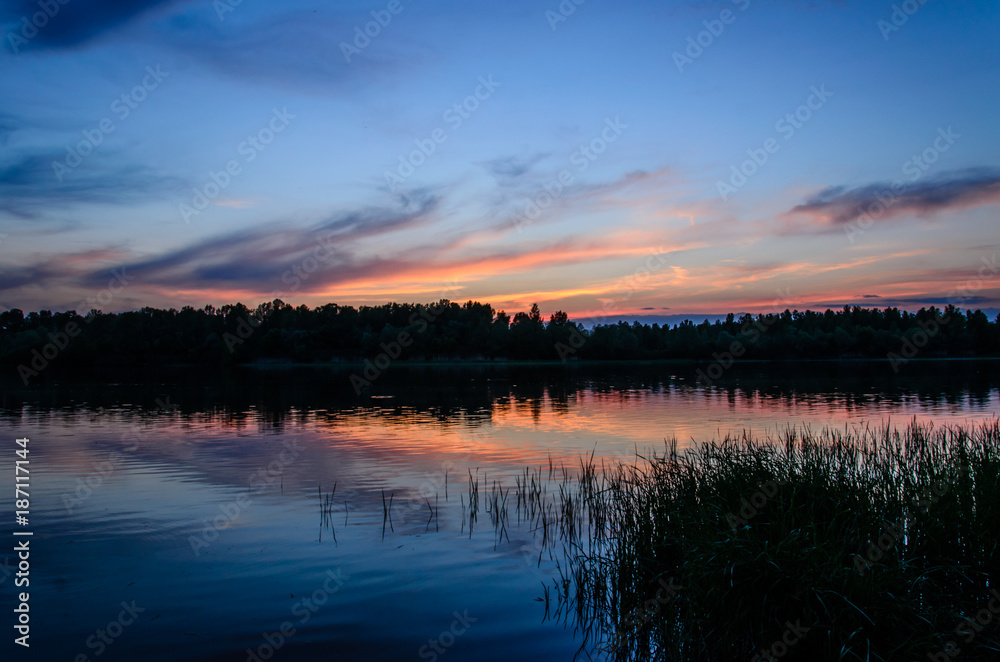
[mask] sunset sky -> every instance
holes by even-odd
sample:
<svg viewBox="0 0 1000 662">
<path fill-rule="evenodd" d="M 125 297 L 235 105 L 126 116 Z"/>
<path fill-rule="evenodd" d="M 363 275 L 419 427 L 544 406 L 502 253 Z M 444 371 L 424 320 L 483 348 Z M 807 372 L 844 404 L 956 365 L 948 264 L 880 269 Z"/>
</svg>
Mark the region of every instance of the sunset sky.
<svg viewBox="0 0 1000 662">
<path fill-rule="evenodd" d="M 254 0 L 1 2 L 0 81 L 0 307 L 111 310 L 283 300 L 298 306 L 477 299 L 514 313 L 538 302 L 545 314 L 561 308 L 580 320 L 869 305 L 915 308 L 952 301 L 991 310 L 1000 309 L 1000 232 L 1000 3 L 995 1 L 773 0 L 622 2 L 599 0 L 470 3 L 405 0 L 264 3 Z M 118 277 L 108 304 L 90 305 Z"/>
</svg>

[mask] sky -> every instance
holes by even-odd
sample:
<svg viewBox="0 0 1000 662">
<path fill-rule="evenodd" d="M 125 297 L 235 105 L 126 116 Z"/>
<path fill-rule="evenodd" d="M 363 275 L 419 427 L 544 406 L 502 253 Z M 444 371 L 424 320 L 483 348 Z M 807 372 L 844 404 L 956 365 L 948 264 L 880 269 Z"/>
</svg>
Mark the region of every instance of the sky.
<svg viewBox="0 0 1000 662">
<path fill-rule="evenodd" d="M 864 306 L 1000 308 L 1000 234 L 1000 1 L 736 0 L 438 2 L 419 0 L 266 3 L 253 0 L 37 0 L 0 3 L 0 307 L 79 311 L 258 303 L 276 298 L 295 305 L 478 300 L 514 314 L 537 302 L 545 315 L 558 309 L 590 321 Z"/>
</svg>

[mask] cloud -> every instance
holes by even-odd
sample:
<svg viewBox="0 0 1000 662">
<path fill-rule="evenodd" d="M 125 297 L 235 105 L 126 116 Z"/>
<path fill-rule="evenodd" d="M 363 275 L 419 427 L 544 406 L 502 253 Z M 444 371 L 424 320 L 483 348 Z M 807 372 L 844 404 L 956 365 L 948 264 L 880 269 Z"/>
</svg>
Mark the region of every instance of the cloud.
<svg viewBox="0 0 1000 662">
<path fill-rule="evenodd" d="M 111 39 L 165 47 L 194 64 L 235 79 L 327 94 L 332 85 L 354 89 L 381 82 L 384 75 L 393 76 L 412 71 L 426 63 L 425 50 L 412 40 L 400 38 L 380 40 L 377 48 L 366 49 L 348 63 L 340 44 L 352 41 L 355 25 L 372 19 L 367 12 L 357 12 L 338 7 L 317 7 L 302 3 L 267 6 L 223 0 L 214 3 L 183 0 L 59 0 L 59 11 L 29 39 L 17 45 L 16 50 L 42 50 L 55 51 L 77 49 Z M 20 35 L 22 20 L 39 12 L 37 0 L 20 0 L 0 7 L 0 27 Z M 219 6 L 231 8 L 232 12 L 219 13 Z"/>
<path fill-rule="evenodd" d="M 121 27 L 152 10 L 180 3 L 185 0 L 71 0 L 67 2 L 58 1 L 58 9 L 27 43 L 22 49 L 65 49 L 77 47 L 101 37 L 117 28 Z M 40 8 L 37 0 L 21 0 L 5 3 L 2 10 L 5 23 L 11 23 L 7 28 L 21 35 L 22 18 L 27 16 L 29 23 Z"/>
<path fill-rule="evenodd" d="M 583 184 L 575 188 L 571 189 L 570 193 L 576 197 L 591 197 L 613 195 L 633 186 L 649 183 L 655 183 L 672 172 L 668 166 L 655 171 L 636 170 L 624 174 L 615 181 L 596 184 Z"/>
<path fill-rule="evenodd" d="M 328 95 L 332 87 L 358 89 L 378 83 L 386 76 L 394 76 L 415 70 L 426 62 L 422 51 L 404 39 L 382 39 L 374 46 L 352 56 L 348 63 L 340 44 L 352 41 L 355 24 L 372 18 L 366 14 L 348 16 L 332 8 L 300 10 L 285 6 L 263 17 L 248 12 L 230 16 L 221 22 L 210 4 L 194 6 L 155 24 L 156 37 L 181 56 L 230 78 Z"/>
<path fill-rule="evenodd" d="M 0 268 L 0 292 L 14 291 L 29 286 L 45 286 L 62 280 L 88 277 L 95 269 L 96 264 L 120 264 L 126 253 L 117 248 L 101 248 L 50 256 L 33 264 L 14 267 Z M 107 270 L 102 270 L 104 280 L 106 285 Z"/>
<path fill-rule="evenodd" d="M 6 163 L 0 162 L 0 212 L 24 219 L 40 218 L 43 211 L 84 203 L 125 205 L 144 201 L 167 190 L 173 190 L 186 184 L 174 178 L 161 175 L 149 168 L 136 164 L 110 166 L 110 162 L 121 163 L 114 153 L 91 156 L 59 181 L 53 167 L 54 162 L 65 163 L 66 153 L 53 151 L 17 154 Z"/>
<path fill-rule="evenodd" d="M 654 171 L 637 170 L 623 174 L 613 180 L 595 183 L 575 182 L 565 187 L 559 180 L 559 172 L 554 172 L 547 175 L 538 173 L 531 177 L 524 177 L 499 183 L 498 194 L 486 203 L 490 209 L 489 215 L 500 219 L 494 227 L 499 230 L 537 225 L 562 220 L 564 210 L 584 206 L 588 212 L 606 206 L 619 208 L 624 204 L 616 197 L 640 195 L 644 186 L 652 188 L 662 185 L 663 179 L 673 171 L 669 168 L 664 167 Z M 535 218 L 529 218 L 531 209 L 540 210 L 542 214 L 532 213 Z"/>
<path fill-rule="evenodd" d="M 788 215 L 801 214 L 813 216 L 823 225 L 836 227 L 852 222 L 867 213 L 873 219 L 895 217 L 910 213 L 928 215 L 939 211 L 992 204 L 1000 202 L 1000 170 L 989 168 L 978 168 L 951 172 L 926 181 L 906 184 L 900 182 L 872 184 L 856 188 L 828 187 L 789 211 Z"/>
<path fill-rule="evenodd" d="M 238 288 L 263 292 L 286 288 L 289 282 L 282 283 L 282 276 L 289 270 L 310 260 L 315 261 L 317 249 L 323 255 L 321 269 L 310 280 L 302 279 L 308 290 L 318 285 L 359 277 L 381 268 L 386 261 L 379 258 L 358 259 L 350 249 L 361 240 L 417 227 L 431 221 L 439 203 L 438 198 L 426 192 L 415 194 L 410 192 L 411 197 L 396 208 L 375 208 L 339 214 L 310 228 L 287 228 L 276 230 L 270 225 L 223 235 L 155 257 L 126 264 L 123 268 L 143 276 L 143 280 L 160 286 L 194 288 Z M 96 283 L 106 277 L 103 271 L 89 276 Z"/>
<path fill-rule="evenodd" d="M 12 300 L 23 301 L 28 292 L 44 292 L 65 301 L 98 291 L 107 286 L 110 270 L 117 269 L 134 278 L 133 292 L 143 291 L 145 301 L 151 293 L 163 299 L 179 291 L 198 292 L 205 296 L 231 301 L 231 293 L 249 293 L 267 297 L 276 291 L 304 294 L 326 285 L 394 273 L 397 268 L 414 268 L 424 256 L 419 248 L 409 250 L 406 254 L 414 259 L 412 264 L 377 256 L 355 257 L 353 253 L 363 239 L 381 240 L 381 235 L 418 227 L 433 220 L 439 200 L 428 194 L 417 195 L 411 192 L 410 203 L 392 208 L 372 208 L 335 215 L 311 227 L 286 227 L 275 230 L 272 224 L 219 236 L 145 259 L 137 259 L 122 247 L 109 247 L 79 252 L 41 255 L 15 266 L 0 265 L 0 293 Z M 322 263 L 296 287 L 282 277 L 296 267 L 309 269 L 307 260 L 316 261 L 317 249 L 321 249 Z M 120 299 L 118 305 L 128 307 L 130 300 Z"/>
<path fill-rule="evenodd" d="M 488 237 L 490 230 L 483 230 L 472 247 L 466 229 L 447 235 L 448 210 L 442 210 L 441 196 L 424 189 L 398 196 L 394 204 L 341 213 L 308 227 L 272 223 L 219 235 L 147 257 L 92 260 L 71 259 L 59 254 L 44 255 L 15 269 L 0 268 L 0 290 L 7 298 L 50 297 L 56 292 L 63 301 L 73 292 L 88 293 L 106 286 L 109 268 L 122 268 L 136 279 L 133 292 L 142 292 L 145 301 L 190 301 L 193 295 L 206 301 L 225 302 L 244 298 L 325 300 L 393 296 L 402 300 L 415 294 L 440 291 L 441 283 L 455 281 L 491 288 L 504 276 L 516 279 L 539 270 L 569 269 L 598 260 L 644 260 L 649 256 L 653 239 L 617 230 L 602 238 L 560 238 L 503 247 Z M 601 293 L 616 287 L 616 282 L 587 285 L 577 293 Z"/>
<path fill-rule="evenodd" d="M 497 158 L 480 163 L 487 171 L 502 184 L 508 184 L 530 172 L 535 165 L 549 156 L 549 153 L 537 153 L 524 157 L 513 156 Z"/>
</svg>

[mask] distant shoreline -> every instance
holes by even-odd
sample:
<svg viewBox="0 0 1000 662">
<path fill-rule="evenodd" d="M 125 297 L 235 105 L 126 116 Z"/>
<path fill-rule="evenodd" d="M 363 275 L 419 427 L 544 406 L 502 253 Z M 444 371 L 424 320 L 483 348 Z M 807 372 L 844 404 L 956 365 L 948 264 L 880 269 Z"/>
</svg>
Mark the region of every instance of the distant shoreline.
<svg viewBox="0 0 1000 662">
<path fill-rule="evenodd" d="M 671 365 L 697 367 L 714 363 L 710 361 L 694 359 L 611 359 L 607 360 L 593 359 L 561 361 L 557 360 L 508 360 L 504 359 L 488 360 L 459 359 L 451 360 L 416 360 L 396 359 L 391 366 L 433 367 L 462 366 L 589 366 L 616 365 Z M 886 358 L 866 357 L 854 358 L 820 358 L 740 359 L 735 361 L 733 365 L 804 364 L 869 363 L 876 364 L 880 363 L 891 364 L 893 360 Z M 262 369 L 316 367 L 362 367 L 366 365 L 366 359 L 320 362 L 296 362 L 280 360 L 272 361 L 256 361 L 238 364 L 229 367 Z M 999 361 L 999 356 L 971 357 L 930 357 L 909 359 L 913 363 Z M 183 367 L 196 366 L 201 364 L 173 364 L 169 367 Z"/>
</svg>

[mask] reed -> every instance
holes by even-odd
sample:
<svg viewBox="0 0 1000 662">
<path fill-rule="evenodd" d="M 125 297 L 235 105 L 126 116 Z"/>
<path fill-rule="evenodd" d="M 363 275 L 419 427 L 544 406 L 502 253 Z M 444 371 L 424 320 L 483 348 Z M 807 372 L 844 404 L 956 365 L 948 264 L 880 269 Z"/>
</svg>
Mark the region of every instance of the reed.
<svg viewBox="0 0 1000 662">
<path fill-rule="evenodd" d="M 1000 613 L 971 637 L 955 633 L 963 618 L 986 608 L 1000 575 L 1000 421 L 974 427 L 880 426 L 847 431 L 787 431 L 776 439 L 756 439 L 748 433 L 697 446 L 680 454 L 674 447 L 634 463 L 596 466 L 592 455 L 575 470 L 526 471 L 516 479 L 515 507 L 520 521 L 532 523 L 544 549 L 563 549 L 553 592 L 560 603 L 554 615 L 572 622 L 584 637 L 581 651 L 615 660 L 768 660 L 768 653 L 784 660 L 929 660 L 951 640 L 961 646 L 960 660 L 1000 660 Z M 505 497 L 496 485 L 490 499 L 494 526 L 506 524 Z"/>
</svg>

